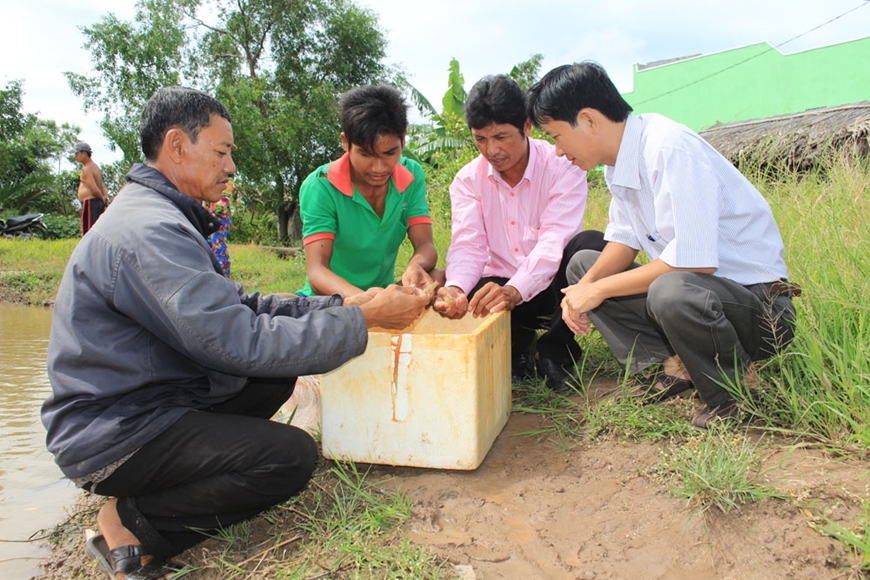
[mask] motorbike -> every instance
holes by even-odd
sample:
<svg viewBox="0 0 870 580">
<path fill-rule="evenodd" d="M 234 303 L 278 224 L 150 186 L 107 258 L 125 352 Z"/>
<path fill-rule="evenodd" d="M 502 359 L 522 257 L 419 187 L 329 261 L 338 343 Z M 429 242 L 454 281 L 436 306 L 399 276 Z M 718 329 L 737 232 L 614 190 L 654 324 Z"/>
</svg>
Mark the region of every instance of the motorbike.
<svg viewBox="0 0 870 580">
<path fill-rule="evenodd" d="M 10 238 L 14 237 L 27 238 L 36 237 L 43 238 L 47 237 L 48 229 L 43 220 L 45 214 L 39 213 L 8 218 L 6 221 L 0 219 L 0 236 Z"/>
</svg>

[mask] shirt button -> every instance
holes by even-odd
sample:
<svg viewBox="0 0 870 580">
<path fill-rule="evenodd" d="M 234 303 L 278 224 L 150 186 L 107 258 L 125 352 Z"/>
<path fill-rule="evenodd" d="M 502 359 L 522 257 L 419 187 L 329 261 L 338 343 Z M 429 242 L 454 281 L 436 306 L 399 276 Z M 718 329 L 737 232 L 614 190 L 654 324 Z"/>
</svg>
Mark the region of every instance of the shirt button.
<svg viewBox="0 0 870 580">
<path fill-rule="evenodd" d="M 510 223 L 511 225 L 515 225 L 516 223 L 515 221 L 511 221 Z"/>
<path fill-rule="evenodd" d="M 514 248 L 514 252 L 519 252 L 518 248 Z"/>
</svg>

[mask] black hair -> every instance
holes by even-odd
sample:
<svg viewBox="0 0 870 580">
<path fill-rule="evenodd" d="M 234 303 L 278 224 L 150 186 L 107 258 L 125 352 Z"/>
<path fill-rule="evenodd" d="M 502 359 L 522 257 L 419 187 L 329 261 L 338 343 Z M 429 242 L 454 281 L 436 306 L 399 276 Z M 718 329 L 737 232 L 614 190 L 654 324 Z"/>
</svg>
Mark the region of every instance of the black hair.
<svg viewBox="0 0 870 580">
<path fill-rule="evenodd" d="M 383 136 L 394 136 L 404 139 L 408 128 L 407 112 L 408 106 L 401 92 L 394 87 L 387 85 L 366 85 L 351 89 L 343 94 L 339 102 L 339 110 L 341 127 L 349 144 L 358 146 L 370 153 L 374 148 L 376 141 Z"/>
<path fill-rule="evenodd" d="M 518 128 L 521 135 L 524 135 L 524 128 L 527 118 L 525 94 L 514 80 L 504 75 L 489 75 L 477 81 L 470 91 L 466 98 L 464 111 L 466 122 L 470 129 L 483 129 L 493 124 L 509 124 Z"/>
<path fill-rule="evenodd" d="M 173 86 L 159 89 L 148 99 L 143 110 L 140 125 L 140 131 L 142 150 L 147 160 L 156 161 L 167 132 L 173 128 L 179 128 L 195 143 L 201 130 L 210 125 L 212 115 L 216 115 L 231 122 L 230 115 L 224 106 L 216 99 L 200 91 L 184 87 Z"/>
<path fill-rule="evenodd" d="M 600 111 L 609 121 L 620 122 L 625 120 L 633 109 L 623 98 L 601 65 L 592 61 L 585 61 L 571 65 L 564 65 L 551 70 L 529 90 L 528 101 L 528 115 L 539 128 L 542 121 L 563 121 L 575 126 L 577 122 L 577 116 L 582 109 L 591 108 Z"/>
</svg>

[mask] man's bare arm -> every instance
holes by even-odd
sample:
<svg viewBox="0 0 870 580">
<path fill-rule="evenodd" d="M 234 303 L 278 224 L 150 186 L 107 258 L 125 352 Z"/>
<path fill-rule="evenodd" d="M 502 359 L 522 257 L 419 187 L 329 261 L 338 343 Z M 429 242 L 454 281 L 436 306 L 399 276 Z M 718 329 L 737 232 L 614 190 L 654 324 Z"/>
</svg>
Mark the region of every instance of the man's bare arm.
<svg viewBox="0 0 870 580">
<path fill-rule="evenodd" d="M 102 177 L 101 171 L 99 168 L 95 168 L 95 174 L 94 178 L 95 182 L 98 187 L 101 194 L 102 199 L 105 204 L 108 204 L 108 193 L 107 189 L 104 184 Z"/>
</svg>

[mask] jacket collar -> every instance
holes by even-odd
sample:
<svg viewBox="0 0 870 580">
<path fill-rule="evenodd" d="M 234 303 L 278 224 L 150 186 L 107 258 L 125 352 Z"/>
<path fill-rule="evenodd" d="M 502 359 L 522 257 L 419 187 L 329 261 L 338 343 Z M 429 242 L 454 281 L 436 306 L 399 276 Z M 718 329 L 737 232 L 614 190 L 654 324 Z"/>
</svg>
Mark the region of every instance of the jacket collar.
<svg viewBox="0 0 870 580">
<path fill-rule="evenodd" d="M 342 157 L 330 164 L 327 171 L 328 182 L 345 195 L 349 197 L 353 197 L 353 187 L 351 179 L 351 169 L 349 153 L 345 153 Z M 391 176 L 398 192 L 403 193 L 410 185 L 414 180 L 414 174 L 399 162 L 396 166 Z"/>
<path fill-rule="evenodd" d="M 126 176 L 127 181 L 139 184 L 149 188 L 163 195 L 175 204 L 190 222 L 204 237 L 208 237 L 220 228 L 220 221 L 193 199 L 182 193 L 161 173 L 153 167 L 137 163 L 131 169 Z"/>
</svg>

